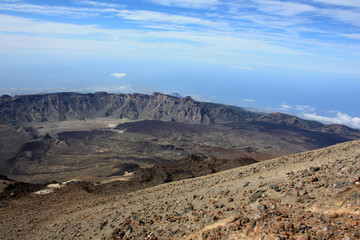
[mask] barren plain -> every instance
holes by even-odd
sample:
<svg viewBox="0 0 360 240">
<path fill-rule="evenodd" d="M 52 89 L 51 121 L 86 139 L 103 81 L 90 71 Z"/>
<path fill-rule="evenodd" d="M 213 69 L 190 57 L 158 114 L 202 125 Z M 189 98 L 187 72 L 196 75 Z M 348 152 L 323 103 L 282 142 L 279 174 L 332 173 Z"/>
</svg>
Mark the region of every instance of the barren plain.
<svg viewBox="0 0 360 240">
<path fill-rule="evenodd" d="M 297 128 L 283 126 L 279 128 L 277 124 L 261 123 L 255 123 L 251 124 L 244 122 L 217 124 L 196 124 L 176 122 L 165 122 L 157 120 L 149 120 L 137 121 L 125 119 L 97 118 L 96 119 L 76 120 L 49 122 L 32 122 L 21 125 L 2 125 L 0 137 L 0 148 L 1 152 L 0 163 L 0 174 L 15 180 L 37 183 L 44 183 L 52 181 L 66 181 L 73 178 L 94 181 L 101 181 L 122 171 L 124 164 L 136 164 L 143 168 L 166 164 L 183 158 L 192 154 L 223 159 L 250 158 L 261 161 L 288 154 L 310 150 L 349 140 L 336 134 L 318 132 Z"/>
</svg>

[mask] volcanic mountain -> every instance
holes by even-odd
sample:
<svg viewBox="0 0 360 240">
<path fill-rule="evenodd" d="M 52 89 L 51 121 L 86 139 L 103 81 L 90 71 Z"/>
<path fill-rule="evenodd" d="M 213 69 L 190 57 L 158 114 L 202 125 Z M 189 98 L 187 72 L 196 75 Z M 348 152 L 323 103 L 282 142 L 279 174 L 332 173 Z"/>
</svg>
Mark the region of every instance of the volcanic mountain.
<svg viewBox="0 0 360 240">
<path fill-rule="evenodd" d="M 159 93 L 155 93 L 151 95 L 141 94 L 108 94 L 104 92 L 99 92 L 94 94 L 62 93 L 32 95 L 18 96 L 11 98 L 4 96 L 1 97 L 0 108 L 1 122 L 23 121 L 28 122 L 61 121 L 68 120 L 83 120 L 83 119 L 104 117 L 123 118 L 134 120 L 157 119 L 155 120 L 186 122 L 193 123 L 210 123 L 226 121 L 238 121 L 243 119 L 259 117 L 259 115 L 239 108 L 210 103 L 199 102 L 187 97 L 179 99 L 179 98 Z"/>
<path fill-rule="evenodd" d="M 105 92 L 99 92 L 92 94 L 83 94 L 70 92 L 63 93 L 24 95 L 12 97 L 6 95 L 0 96 L 0 123 L 27 122 L 35 122 L 77 120 L 100 118 L 110 118 L 136 120 L 154 120 L 171 121 L 191 123 L 217 123 L 230 122 L 249 121 L 273 123 L 306 129 L 314 129 L 326 132 L 333 132 L 345 136 L 360 137 L 360 131 L 348 128 L 342 125 L 325 125 L 315 121 L 304 120 L 294 116 L 280 113 L 272 113 L 270 114 L 248 111 L 238 107 L 213 103 L 195 101 L 190 97 L 180 98 L 160 93 L 155 93 L 151 95 L 141 94 L 109 94 Z"/>
<path fill-rule="evenodd" d="M 315 121 L 304 120 L 294 116 L 280 113 L 261 113 L 248 111 L 238 107 L 206 102 L 196 101 L 190 97 L 180 98 L 160 93 L 148 94 L 109 94 L 101 91 L 93 94 L 65 93 L 42 94 L 15 96 L 4 95 L 0 97 L 0 173 L 15 180 L 42 183 L 54 180 L 65 181 L 74 178 L 97 180 L 101 181 L 109 177 L 133 171 L 137 168 L 144 168 L 162 165 L 181 160 L 193 154 L 204 158 L 230 160 L 249 158 L 260 161 L 283 155 L 315 149 L 360 138 L 360 131 L 341 125 L 325 125 Z"/>
</svg>

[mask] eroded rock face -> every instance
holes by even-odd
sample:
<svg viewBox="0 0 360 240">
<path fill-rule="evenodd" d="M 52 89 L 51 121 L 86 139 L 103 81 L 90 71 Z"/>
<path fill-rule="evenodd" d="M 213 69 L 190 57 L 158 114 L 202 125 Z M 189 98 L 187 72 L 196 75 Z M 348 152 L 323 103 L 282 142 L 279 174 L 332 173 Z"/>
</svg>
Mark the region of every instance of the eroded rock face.
<svg viewBox="0 0 360 240">
<path fill-rule="evenodd" d="M 248 117 L 247 112 L 240 108 L 223 106 L 218 104 L 204 103 L 193 100 L 191 97 L 179 98 L 159 93 L 155 93 L 151 95 L 141 94 L 109 94 L 101 92 L 93 94 L 65 93 L 44 94 L 17 96 L 13 97 L 5 96 L 1 97 L 0 108 L 1 122 L 9 122 L 13 121 L 32 122 L 75 120 L 79 120 L 89 118 L 104 117 L 125 118 L 135 120 L 153 119 L 169 121 L 173 121 L 197 123 L 212 123 L 216 121 L 237 121 Z"/>
<path fill-rule="evenodd" d="M 235 122 L 243 121 L 249 123 L 253 122 L 269 124 L 276 124 L 278 129 L 287 127 L 320 131 L 358 139 L 360 138 L 360 130 L 352 129 L 343 125 L 325 125 L 319 122 L 306 120 L 291 115 L 280 113 L 272 113 L 268 114 L 248 111 L 238 107 L 213 103 L 196 101 L 189 97 L 180 98 L 160 93 L 154 93 L 151 95 L 135 93 L 133 94 L 109 94 L 105 92 L 99 92 L 92 94 L 84 94 L 69 92 L 65 93 L 39 94 L 17 96 L 13 97 L 6 95 L 0 96 L 0 124 L 27 122 L 61 121 L 70 120 L 81 120 L 99 118 L 108 118 L 136 120 L 154 120 L 171 121 L 191 123 L 212 123 Z"/>
<path fill-rule="evenodd" d="M 288 114 L 276 113 L 267 114 L 248 111 L 238 107 L 212 103 L 195 101 L 190 97 L 180 98 L 160 93 L 153 93 L 152 95 L 133 93 L 135 94 L 109 94 L 105 92 L 100 92 L 92 94 L 88 94 L 72 93 L 63 93 L 25 95 L 12 97 L 5 95 L 1 96 L 0 103 L 0 123 L 35 122 L 54 121 L 77 120 L 100 118 L 110 118 L 136 120 L 154 120 L 171 121 L 191 123 L 213 123 L 246 121 L 247 122 L 257 122 L 269 124 L 277 124 L 280 128 L 285 127 L 291 127 L 333 133 L 355 139 L 360 138 L 360 131 L 341 125 L 325 125 L 316 121 L 305 120 Z"/>
</svg>

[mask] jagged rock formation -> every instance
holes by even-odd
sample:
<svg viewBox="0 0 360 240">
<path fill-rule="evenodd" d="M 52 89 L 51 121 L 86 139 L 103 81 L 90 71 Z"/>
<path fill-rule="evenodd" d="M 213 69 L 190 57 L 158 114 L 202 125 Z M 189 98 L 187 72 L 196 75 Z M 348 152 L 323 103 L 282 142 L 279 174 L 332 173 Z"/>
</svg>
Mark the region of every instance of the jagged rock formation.
<svg viewBox="0 0 360 240">
<path fill-rule="evenodd" d="M 279 113 L 272 113 L 268 114 L 249 111 L 233 106 L 197 101 L 189 97 L 180 98 L 160 93 L 154 93 L 151 95 L 135 93 L 133 94 L 109 94 L 105 92 L 99 92 L 92 94 L 69 93 L 62 93 L 26 95 L 12 97 L 7 95 L 0 96 L 0 123 L 29 122 L 37 122 L 92 119 L 101 117 L 110 118 L 136 120 L 154 120 L 171 121 L 191 123 L 208 123 L 235 122 L 243 121 L 252 122 L 274 123 L 280 126 L 286 126 L 333 133 L 355 139 L 360 138 L 360 130 L 355 130 L 342 125 L 326 125 L 316 121 L 312 121 L 301 119 L 295 116 Z"/>
<path fill-rule="evenodd" d="M 159 120 L 198 123 L 212 123 L 222 121 L 238 121 L 252 117 L 258 117 L 258 115 L 244 110 L 240 108 L 210 103 L 206 103 L 195 101 L 191 97 L 179 98 L 159 93 L 155 93 L 151 95 L 141 94 L 108 94 L 104 92 L 99 92 L 94 94 L 64 93 L 44 94 L 17 96 L 11 98 L 8 96 L 2 96 L 0 103 L 0 122 L 10 122 L 14 120 L 18 121 L 29 122 L 58 121 L 102 117 L 125 118 L 133 120 L 155 119 Z"/>
</svg>

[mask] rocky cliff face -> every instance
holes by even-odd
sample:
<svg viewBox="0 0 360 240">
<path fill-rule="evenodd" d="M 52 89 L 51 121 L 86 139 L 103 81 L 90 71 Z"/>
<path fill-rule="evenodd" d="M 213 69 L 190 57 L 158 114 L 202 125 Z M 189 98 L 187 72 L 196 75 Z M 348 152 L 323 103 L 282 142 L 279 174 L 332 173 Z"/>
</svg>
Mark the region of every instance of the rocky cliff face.
<svg viewBox="0 0 360 240">
<path fill-rule="evenodd" d="M 356 139 L 360 138 L 360 131 L 352 129 L 342 125 L 325 125 L 315 121 L 304 120 L 292 115 L 278 113 L 264 114 L 248 111 L 238 107 L 212 103 L 195 101 L 190 97 L 180 98 L 160 93 L 153 93 L 152 95 L 133 93 L 135 94 L 109 94 L 105 92 L 98 92 L 93 94 L 65 93 L 42 94 L 17 96 L 13 97 L 6 95 L 0 96 L 0 123 L 23 122 L 37 122 L 92 119 L 105 117 L 110 118 L 137 120 L 154 120 L 171 121 L 191 123 L 213 123 L 246 121 L 251 122 L 259 122 L 275 124 L 279 127 L 284 126 L 334 133 Z"/>
<path fill-rule="evenodd" d="M 124 118 L 135 120 L 154 119 L 168 121 L 173 121 L 197 123 L 211 123 L 225 121 L 237 121 L 251 117 L 257 114 L 248 112 L 240 108 L 231 107 L 217 104 L 198 102 L 189 97 L 179 98 L 159 93 L 155 93 L 151 95 L 141 94 L 109 94 L 102 92 L 92 94 L 64 93 L 29 95 L 12 97 L 6 96 L 2 97 L 0 103 L 0 122 L 20 121 L 25 122 L 30 122 L 34 121 L 39 122 L 48 121 L 79 120 L 89 118 L 103 117 Z"/>
</svg>

